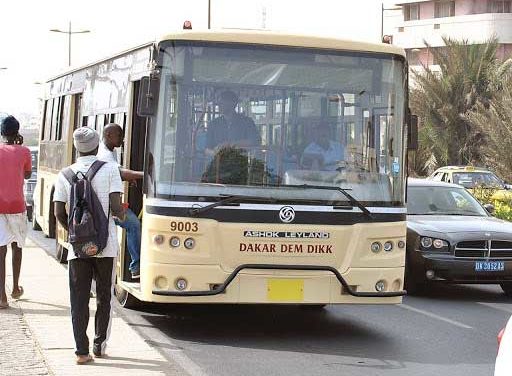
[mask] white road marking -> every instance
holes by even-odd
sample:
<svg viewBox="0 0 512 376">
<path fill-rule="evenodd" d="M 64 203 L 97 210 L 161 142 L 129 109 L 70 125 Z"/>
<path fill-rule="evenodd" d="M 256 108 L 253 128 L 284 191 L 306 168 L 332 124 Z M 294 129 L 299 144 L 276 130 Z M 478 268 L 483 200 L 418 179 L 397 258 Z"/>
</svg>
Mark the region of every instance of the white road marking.
<svg viewBox="0 0 512 376">
<path fill-rule="evenodd" d="M 443 321 L 456 326 L 466 329 L 473 329 L 472 327 L 464 324 L 460 322 L 443 317 L 433 313 L 416 308 L 405 304 L 399 304 L 397 306 L 410 311 L 424 315 L 428 317 Z"/>
<path fill-rule="evenodd" d="M 509 303 L 491 303 L 481 302 L 477 302 L 478 304 L 491 308 L 509 313 L 512 313 L 512 305 Z"/>
</svg>

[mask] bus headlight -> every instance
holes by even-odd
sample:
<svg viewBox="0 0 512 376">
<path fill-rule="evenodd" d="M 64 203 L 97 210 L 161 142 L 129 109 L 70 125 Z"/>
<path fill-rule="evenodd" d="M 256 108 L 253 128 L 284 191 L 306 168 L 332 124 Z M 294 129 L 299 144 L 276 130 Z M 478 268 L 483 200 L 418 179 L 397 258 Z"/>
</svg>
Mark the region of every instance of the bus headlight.
<svg viewBox="0 0 512 376">
<path fill-rule="evenodd" d="M 385 242 L 383 247 L 384 251 L 389 252 L 393 249 L 393 243 L 391 241 L 387 241 Z"/>
<path fill-rule="evenodd" d="M 179 247 L 181 242 L 180 241 L 179 237 L 173 236 L 172 238 L 171 236 L 170 242 L 170 246 L 174 248 Z"/>
<path fill-rule="evenodd" d="M 381 292 L 385 291 L 386 289 L 386 282 L 383 280 L 379 280 L 375 285 L 375 287 L 376 291 Z"/>
<path fill-rule="evenodd" d="M 375 253 L 381 252 L 380 251 L 382 247 L 381 243 L 377 242 L 373 242 L 371 245 L 371 251 Z"/>
<path fill-rule="evenodd" d="M 176 289 L 182 291 L 186 289 L 188 284 L 186 279 L 182 278 L 178 278 L 175 282 L 175 285 Z"/>
<path fill-rule="evenodd" d="M 153 237 L 153 240 L 155 244 L 159 245 L 163 244 L 164 240 L 164 236 L 159 234 Z"/>
<path fill-rule="evenodd" d="M 184 242 L 184 247 L 188 249 L 190 249 L 194 248 L 195 244 L 195 240 L 192 238 L 187 238 Z"/>
<path fill-rule="evenodd" d="M 402 249 L 406 246 L 406 245 L 405 241 L 401 240 L 399 241 L 398 242 L 398 247 Z"/>
</svg>

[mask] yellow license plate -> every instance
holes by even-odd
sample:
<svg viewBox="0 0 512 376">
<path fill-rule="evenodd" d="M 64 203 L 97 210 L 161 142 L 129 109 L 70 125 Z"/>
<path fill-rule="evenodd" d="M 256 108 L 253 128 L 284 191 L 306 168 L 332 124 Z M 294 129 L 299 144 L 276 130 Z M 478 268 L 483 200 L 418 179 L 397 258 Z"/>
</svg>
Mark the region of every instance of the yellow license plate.
<svg viewBox="0 0 512 376">
<path fill-rule="evenodd" d="M 299 302 L 304 300 L 304 280 L 300 279 L 267 279 L 267 299 L 270 301 L 293 302 Z"/>
</svg>

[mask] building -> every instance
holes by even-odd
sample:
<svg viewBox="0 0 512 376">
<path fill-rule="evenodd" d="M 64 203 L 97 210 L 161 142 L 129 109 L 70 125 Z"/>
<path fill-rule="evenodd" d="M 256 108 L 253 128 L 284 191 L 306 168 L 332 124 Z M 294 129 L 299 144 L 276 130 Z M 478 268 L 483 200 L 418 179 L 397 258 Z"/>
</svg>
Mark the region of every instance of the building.
<svg viewBox="0 0 512 376">
<path fill-rule="evenodd" d="M 423 65 L 435 70 L 436 63 L 430 49 L 425 46 L 425 41 L 433 48 L 442 48 L 444 44 L 441 37 L 445 36 L 459 40 L 465 39 L 472 43 L 477 43 L 485 41 L 494 35 L 498 37 L 500 44 L 497 55 L 500 60 L 512 56 L 512 0 L 443 0 L 439 1 L 427 0 L 423 1 L 415 0 L 409 1 L 403 0 L 395 5 L 402 7 L 400 20 L 393 25 L 388 25 L 388 30 L 392 29 L 393 43 L 402 47 L 406 50 L 408 60 L 412 68 Z"/>
</svg>

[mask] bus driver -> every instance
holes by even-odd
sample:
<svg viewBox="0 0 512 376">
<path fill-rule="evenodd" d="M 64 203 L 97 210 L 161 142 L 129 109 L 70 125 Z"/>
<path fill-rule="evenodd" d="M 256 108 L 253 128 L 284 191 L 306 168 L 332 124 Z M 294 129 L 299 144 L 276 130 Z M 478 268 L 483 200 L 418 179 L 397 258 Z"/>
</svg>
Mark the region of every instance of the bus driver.
<svg viewBox="0 0 512 376">
<path fill-rule="evenodd" d="M 315 130 L 315 135 L 314 139 L 304 150 L 302 158 L 302 165 L 312 169 L 313 170 L 322 170 L 333 171 L 338 168 L 338 162 L 344 160 L 344 150 L 343 145 L 339 142 L 332 140 L 330 133 L 330 128 L 328 124 L 322 121 Z"/>
</svg>

